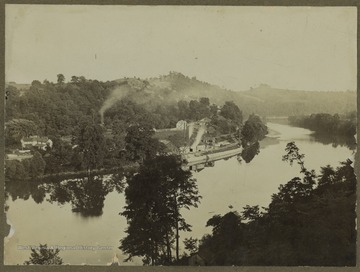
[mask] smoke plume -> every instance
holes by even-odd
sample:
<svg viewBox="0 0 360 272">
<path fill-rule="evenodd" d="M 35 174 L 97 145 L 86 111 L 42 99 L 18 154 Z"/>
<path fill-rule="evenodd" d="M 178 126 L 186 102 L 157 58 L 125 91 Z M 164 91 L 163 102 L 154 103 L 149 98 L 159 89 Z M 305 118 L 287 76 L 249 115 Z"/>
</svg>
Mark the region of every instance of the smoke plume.
<svg viewBox="0 0 360 272">
<path fill-rule="evenodd" d="M 205 132 L 205 127 L 206 126 L 202 125 L 200 126 L 195 139 L 194 143 L 192 144 L 192 148 L 194 151 L 200 142 L 202 137 Z"/>
<path fill-rule="evenodd" d="M 126 83 L 128 82 L 124 82 L 123 84 L 111 91 L 110 95 L 108 97 L 104 102 L 100 110 L 99 109 L 99 113 L 101 117 L 101 122 L 103 125 L 104 121 L 104 113 L 109 109 L 117 102 L 124 98 L 129 92 L 130 90 L 130 86 Z"/>
<path fill-rule="evenodd" d="M 101 123 L 104 124 L 104 113 L 109 109 L 114 106 L 114 104 L 121 100 L 126 96 L 130 99 L 137 102 L 142 101 L 140 102 L 145 103 L 151 98 L 146 96 L 146 90 L 149 84 L 147 81 L 143 81 L 139 79 L 133 78 L 128 78 L 125 80 L 118 81 L 118 87 L 112 90 L 109 96 L 105 101 L 99 111 L 101 118 Z"/>
<path fill-rule="evenodd" d="M 190 139 L 193 133 L 194 128 L 194 124 L 192 123 L 191 122 L 188 126 L 189 135 L 188 138 Z"/>
</svg>

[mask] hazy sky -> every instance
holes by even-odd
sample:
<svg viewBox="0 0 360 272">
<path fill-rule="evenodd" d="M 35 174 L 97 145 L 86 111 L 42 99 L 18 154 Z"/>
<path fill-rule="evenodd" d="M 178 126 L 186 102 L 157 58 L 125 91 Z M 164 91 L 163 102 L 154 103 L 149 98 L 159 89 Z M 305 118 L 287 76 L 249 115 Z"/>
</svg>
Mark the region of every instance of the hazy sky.
<svg viewBox="0 0 360 272">
<path fill-rule="evenodd" d="M 121 6 L 6 5 L 6 81 L 14 81 L 20 83 L 31 83 L 33 79 L 56 81 L 56 74 L 63 73 L 68 81 L 72 75 L 101 80 L 108 80 L 134 76 L 144 78 L 167 74 L 174 71 L 234 90 L 245 90 L 263 83 L 279 88 L 328 91 L 339 90 L 356 90 L 356 8 L 352 7 L 225 7 Z"/>
</svg>

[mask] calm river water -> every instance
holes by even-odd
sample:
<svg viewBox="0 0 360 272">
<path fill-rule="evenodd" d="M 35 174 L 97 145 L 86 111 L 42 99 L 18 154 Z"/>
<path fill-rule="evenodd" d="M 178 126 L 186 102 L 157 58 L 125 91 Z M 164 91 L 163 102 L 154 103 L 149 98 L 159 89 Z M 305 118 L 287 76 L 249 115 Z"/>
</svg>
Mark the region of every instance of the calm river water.
<svg viewBox="0 0 360 272">
<path fill-rule="evenodd" d="M 287 163 L 282 161 L 282 157 L 285 153 L 285 147 L 288 142 L 295 141 L 301 152 L 305 154 L 305 166 L 319 173 L 320 167 L 329 164 L 335 167 L 348 158 L 354 159 L 353 152 L 345 146 L 326 144 L 316 141 L 309 130 L 272 123 L 267 123 L 272 133 L 260 143 L 260 153 L 248 164 L 243 161 L 239 163 L 236 157 L 216 162 L 214 167 L 209 167 L 193 174 L 198 182 L 198 188 L 202 198 L 199 207 L 181 212 L 189 224 L 193 225 L 191 233 L 180 233 L 182 239 L 186 237 L 201 238 L 205 233 L 210 233 L 211 229 L 205 227 L 207 220 L 216 214 L 224 214 L 232 210 L 241 212 L 243 207 L 247 205 L 253 205 L 266 206 L 270 203 L 272 194 L 277 192 L 277 188 L 299 174 L 300 168 L 296 165 L 291 166 Z M 85 264 L 94 265 L 105 265 L 110 264 L 116 255 L 121 265 L 142 265 L 141 260 L 137 259 L 132 262 L 124 263 L 124 256 L 118 248 L 120 239 L 124 237 L 127 224 L 125 218 L 119 215 L 125 205 L 124 195 L 113 191 L 106 195 L 102 215 L 94 217 L 85 217 L 73 212 L 70 203 L 60 204 L 56 202 L 51 203 L 45 200 L 38 204 L 30 197 L 26 199 L 7 200 L 9 208 L 7 213 L 8 223 L 12 225 L 10 238 L 5 238 L 4 262 L 8 265 L 23 264 L 29 257 L 31 252 L 23 246 L 46 244 L 50 246 L 90 246 L 86 249 L 70 248 L 61 251 L 59 255 L 63 258 L 64 263 L 75 265 Z M 107 248 L 95 248 L 102 245 Z"/>
</svg>

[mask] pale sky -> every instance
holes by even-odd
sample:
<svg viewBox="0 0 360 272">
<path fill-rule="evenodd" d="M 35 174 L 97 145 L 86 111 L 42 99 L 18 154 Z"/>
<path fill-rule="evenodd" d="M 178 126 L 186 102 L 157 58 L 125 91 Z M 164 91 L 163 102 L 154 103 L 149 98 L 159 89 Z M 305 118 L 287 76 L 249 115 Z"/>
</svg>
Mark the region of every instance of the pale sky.
<svg viewBox="0 0 360 272">
<path fill-rule="evenodd" d="M 54 5 L 6 5 L 6 28 L 5 59 L 6 81 L 14 81 L 18 83 L 30 83 L 36 79 L 42 81 L 46 79 L 56 82 L 56 74 L 63 73 L 68 81 L 74 75 L 103 81 L 135 76 L 142 78 L 154 77 L 167 74 L 171 71 L 180 72 L 188 76 L 233 90 L 245 90 L 263 83 L 279 88 L 315 91 L 335 91 L 356 90 L 356 32 L 357 20 L 355 7 L 220 7 L 184 6 L 76 6 Z"/>
</svg>

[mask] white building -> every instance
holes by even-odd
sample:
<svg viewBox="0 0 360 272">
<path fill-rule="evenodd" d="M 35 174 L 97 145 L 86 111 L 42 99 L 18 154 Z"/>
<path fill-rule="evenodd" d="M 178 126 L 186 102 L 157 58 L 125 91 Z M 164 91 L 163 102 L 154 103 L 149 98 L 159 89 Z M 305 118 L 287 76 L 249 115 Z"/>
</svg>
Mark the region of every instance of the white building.
<svg viewBox="0 0 360 272">
<path fill-rule="evenodd" d="M 22 148 L 36 147 L 46 150 L 47 146 L 51 148 L 52 148 L 53 142 L 49 139 L 47 137 L 31 136 L 30 137 L 26 137 L 21 139 L 21 142 Z"/>
<path fill-rule="evenodd" d="M 181 120 L 177 122 L 176 127 L 177 130 L 185 130 L 187 127 L 187 122 L 183 120 Z"/>
</svg>

